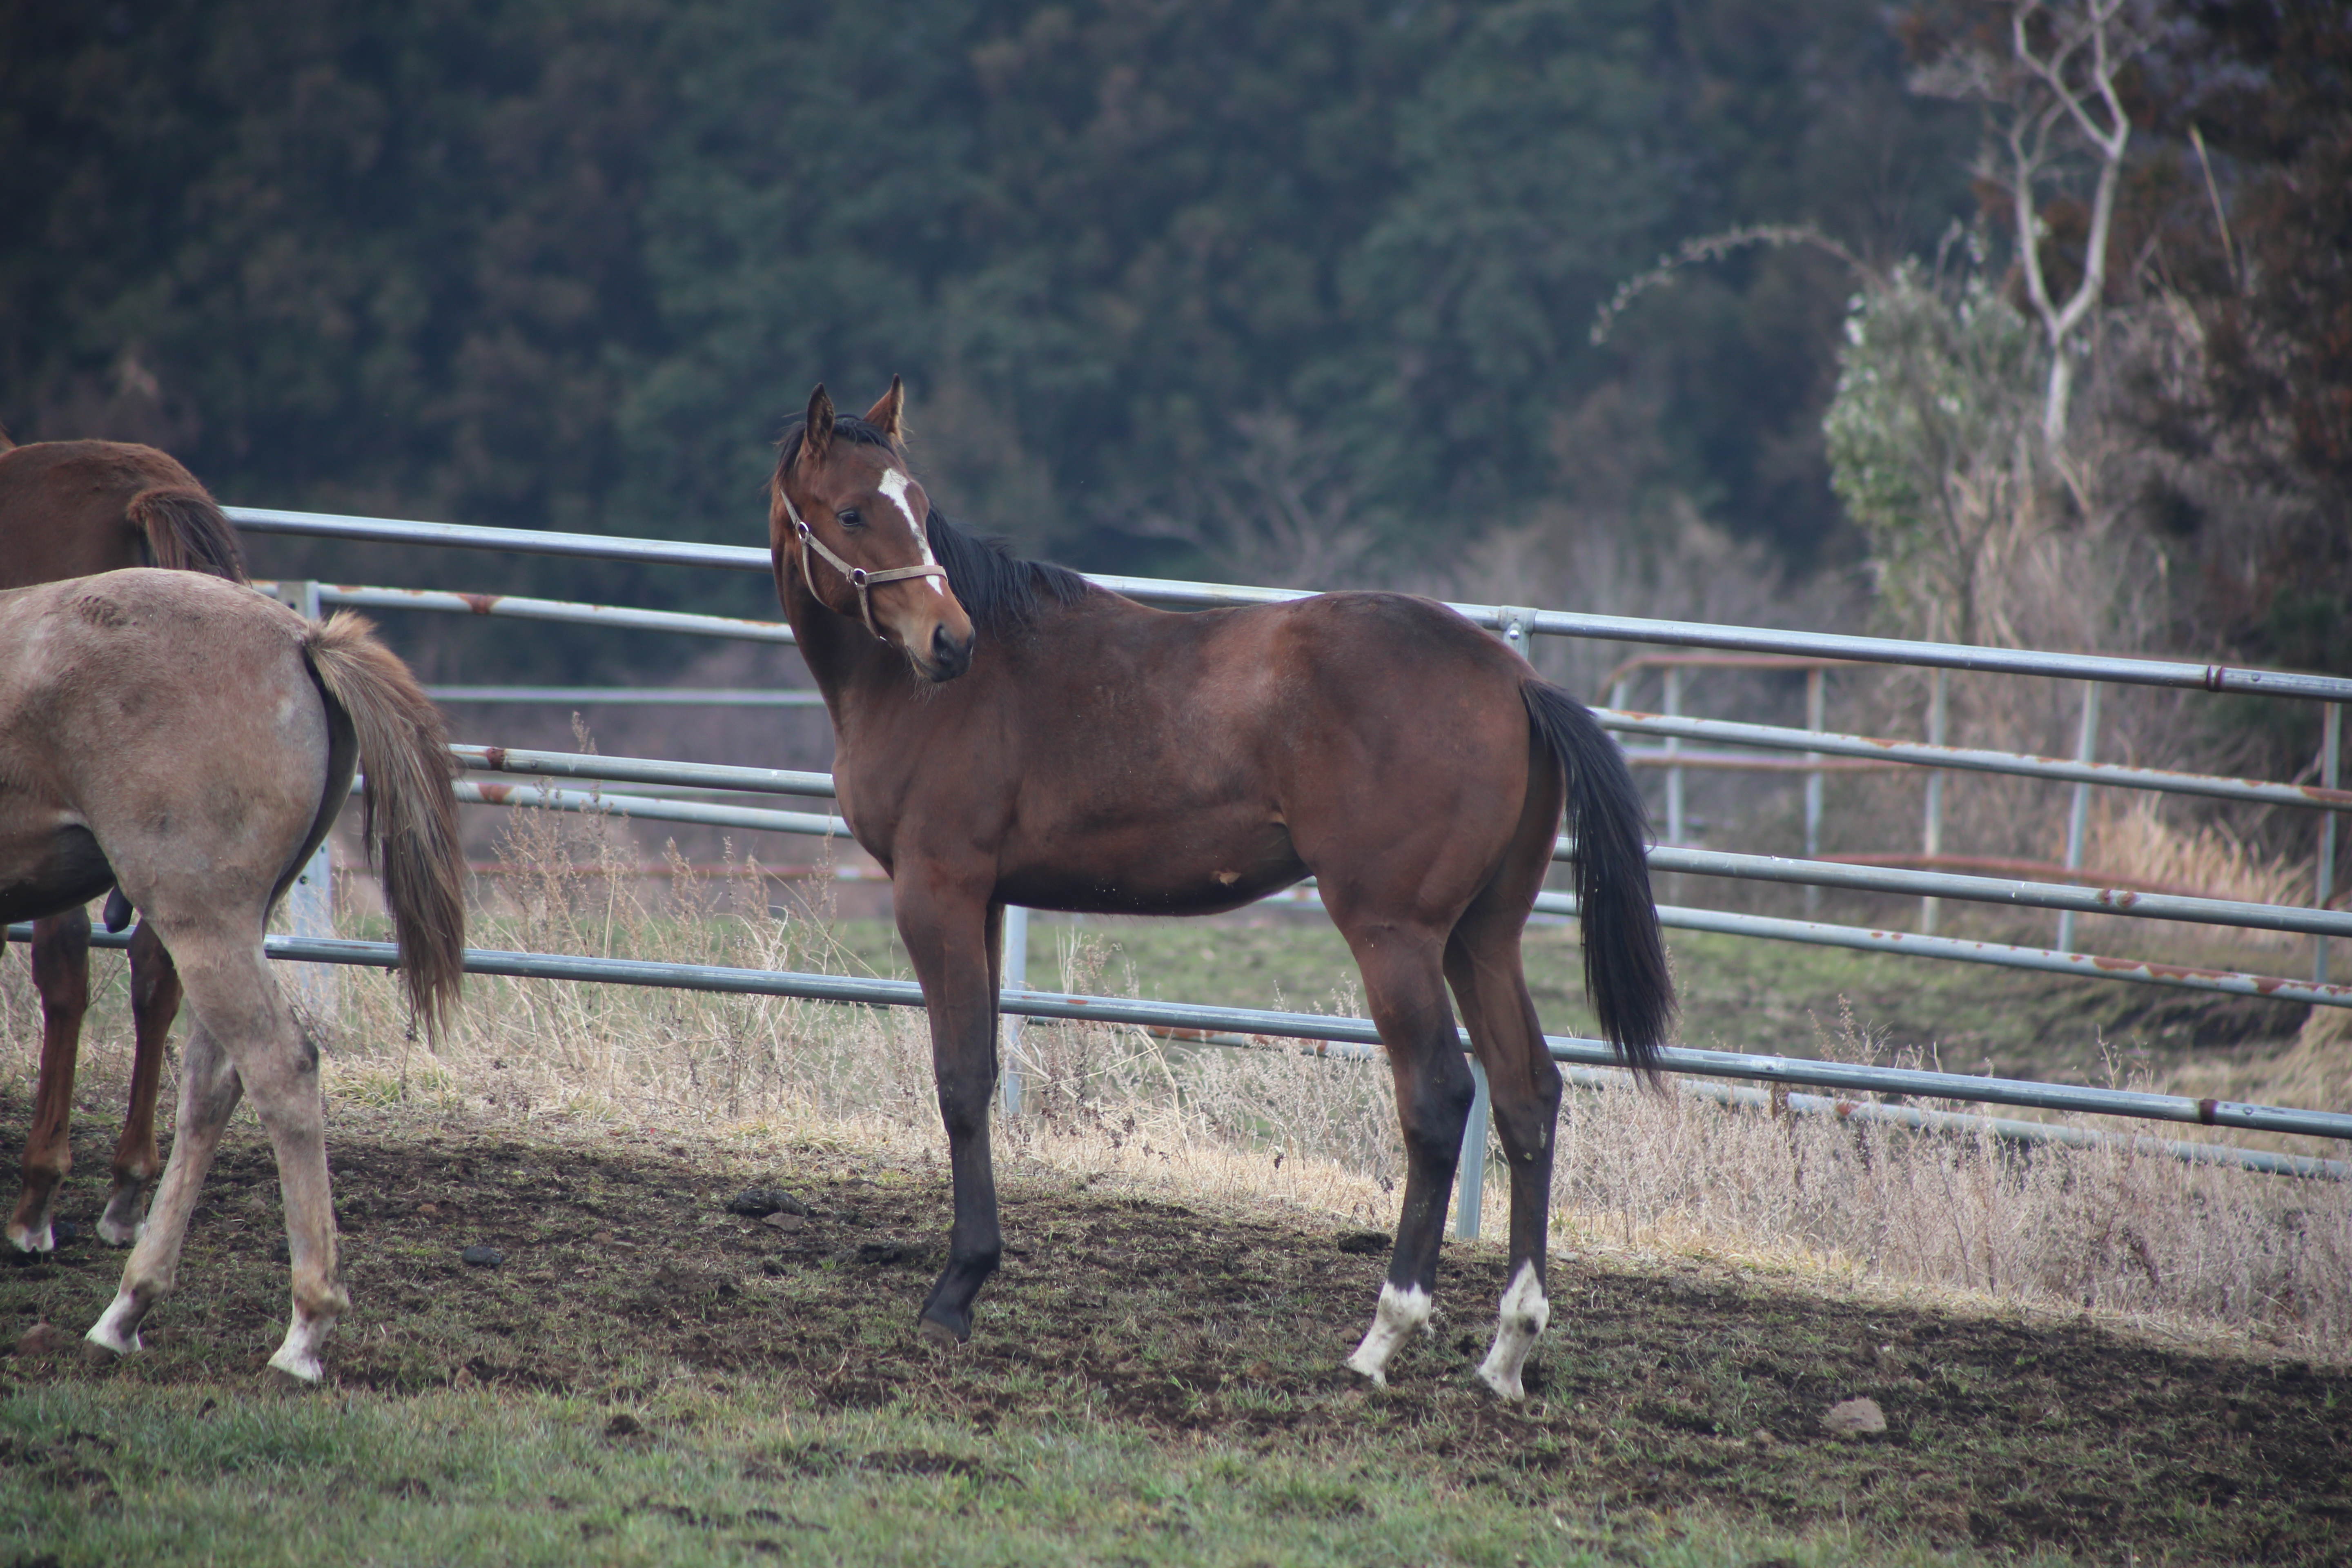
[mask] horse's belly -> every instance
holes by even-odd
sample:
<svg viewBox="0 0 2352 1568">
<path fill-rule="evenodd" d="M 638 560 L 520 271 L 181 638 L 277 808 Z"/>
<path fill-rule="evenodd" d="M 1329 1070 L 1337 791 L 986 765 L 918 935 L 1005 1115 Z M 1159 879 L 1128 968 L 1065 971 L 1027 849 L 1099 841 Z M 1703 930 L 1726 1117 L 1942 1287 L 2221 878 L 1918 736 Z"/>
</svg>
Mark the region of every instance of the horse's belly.
<svg viewBox="0 0 2352 1568">
<path fill-rule="evenodd" d="M 115 878 L 93 834 L 78 825 L 14 831 L 0 826 L 0 923 L 41 918 L 83 904 L 113 886 Z"/>
<path fill-rule="evenodd" d="M 1176 915 L 1217 912 L 1240 907 L 1297 882 L 1307 875 L 1283 824 L 1260 821 L 1215 830 L 1198 819 L 1181 825 L 1139 826 L 1116 834 L 1055 835 L 1013 861 L 1000 882 L 999 897 L 1025 907 L 1087 912 Z"/>
</svg>

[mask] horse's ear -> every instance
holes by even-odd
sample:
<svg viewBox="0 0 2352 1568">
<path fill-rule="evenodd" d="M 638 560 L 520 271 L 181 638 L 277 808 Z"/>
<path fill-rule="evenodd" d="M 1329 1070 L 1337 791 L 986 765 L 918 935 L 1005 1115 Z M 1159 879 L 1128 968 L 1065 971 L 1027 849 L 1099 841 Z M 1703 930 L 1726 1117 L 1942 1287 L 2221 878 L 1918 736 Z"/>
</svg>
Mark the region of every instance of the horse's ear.
<svg viewBox="0 0 2352 1568">
<path fill-rule="evenodd" d="M 877 428 L 895 446 L 902 444 L 904 436 L 903 415 L 904 392 L 902 378 L 894 374 L 889 389 L 866 414 L 866 421 Z"/>
<path fill-rule="evenodd" d="M 836 415 L 835 407 L 824 385 L 821 382 L 814 390 L 806 411 L 800 460 L 806 463 L 823 463 L 828 457 L 834 441 Z"/>
</svg>

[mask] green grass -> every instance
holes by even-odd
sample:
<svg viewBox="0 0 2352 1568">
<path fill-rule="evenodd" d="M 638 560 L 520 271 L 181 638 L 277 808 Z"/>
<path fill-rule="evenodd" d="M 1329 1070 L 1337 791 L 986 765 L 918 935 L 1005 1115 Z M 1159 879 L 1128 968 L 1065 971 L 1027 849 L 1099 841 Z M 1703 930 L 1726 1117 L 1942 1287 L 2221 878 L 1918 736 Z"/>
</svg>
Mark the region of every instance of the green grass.
<svg viewBox="0 0 2352 1568">
<path fill-rule="evenodd" d="M 1826 1529 L 1784 1535 L 1580 1500 L 1532 1506 L 1489 1489 L 1463 1488 L 1425 1464 L 1399 1470 L 1364 1457 L 1285 1456 L 1223 1444 L 1170 1446 L 1091 1424 L 1049 1424 L 982 1436 L 959 1424 L 892 1415 L 783 1420 L 768 1388 L 664 1401 L 611 1436 L 616 1414 L 594 1401 L 481 1391 L 289 1399 L 223 1389 L 133 1390 L 68 1384 L 0 1402 L 0 1446 L 17 1479 L 0 1505 L 0 1551 L 69 1563 L 735 1563 L 771 1561 L 929 1564 L 1076 1563 L 1356 1564 L 1646 1562 L 1668 1568 L 1748 1564 L 1763 1559 L 1824 1564 L 1947 1560 L 1927 1550 Z"/>
</svg>

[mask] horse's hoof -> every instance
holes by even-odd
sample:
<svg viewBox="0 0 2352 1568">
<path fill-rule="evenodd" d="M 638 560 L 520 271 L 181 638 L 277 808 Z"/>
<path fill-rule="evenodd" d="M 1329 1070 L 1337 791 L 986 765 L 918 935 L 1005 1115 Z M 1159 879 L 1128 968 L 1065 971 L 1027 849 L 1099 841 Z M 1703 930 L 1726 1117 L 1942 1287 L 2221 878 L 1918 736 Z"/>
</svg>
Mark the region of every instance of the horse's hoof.
<svg viewBox="0 0 2352 1568">
<path fill-rule="evenodd" d="M 144 1205 L 134 1199 L 127 1201 L 118 1196 L 110 1199 L 96 1224 L 96 1231 L 101 1241 L 112 1247 L 126 1247 L 136 1244 L 145 1227 Z"/>
<path fill-rule="evenodd" d="M 79 1343 L 76 1352 L 77 1359 L 84 1365 L 94 1370 L 110 1369 L 121 1361 L 122 1353 L 110 1346 L 85 1336 Z"/>
<path fill-rule="evenodd" d="M 46 1221 L 37 1229 L 10 1226 L 7 1231 L 7 1238 L 21 1255 L 37 1256 L 52 1252 L 55 1244 L 50 1226 Z"/>
<path fill-rule="evenodd" d="M 970 1333 L 968 1326 L 961 1331 L 926 1315 L 919 1321 L 919 1337 L 926 1344 L 944 1349 L 950 1349 L 968 1342 Z"/>
</svg>

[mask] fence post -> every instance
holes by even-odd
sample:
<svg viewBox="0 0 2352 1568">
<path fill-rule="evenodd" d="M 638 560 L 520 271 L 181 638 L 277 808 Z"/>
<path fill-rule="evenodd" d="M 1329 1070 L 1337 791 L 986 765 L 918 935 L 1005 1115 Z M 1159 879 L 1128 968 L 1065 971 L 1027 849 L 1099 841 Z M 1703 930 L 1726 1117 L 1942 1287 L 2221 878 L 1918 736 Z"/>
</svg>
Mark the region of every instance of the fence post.
<svg viewBox="0 0 2352 1568">
<path fill-rule="evenodd" d="M 1823 774 L 1817 766 L 1807 773 L 1804 789 L 1804 856 L 1809 859 L 1818 858 L 1820 848 L 1820 826 L 1823 804 Z M 1806 672 L 1806 728 L 1818 732 L 1825 729 L 1825 670 L 1817 665 Z M 1820 888 L 1808 884 L 1804 890 L 1804 910 L 1809 920 L 1819 913 Z M 1820 752 L 1807 752 L 1805 760 L 1817 764 L 1822 759 Z"/>
<path fill-rule="evenodd" d="M 1465 1125 L 1457 1173 L 1454 1236 L 1461 1239 L 1476 1239 L 1480 1232 L 1486 1157 L 1492 1118 L 1488 1079 L 1474 1055 L 1469 1063 L 1474 1080 L 1474 1099 Z"/>
<path fill-rule="evenodd" d="M 2323 812 L 2319 844 L 2315 872 L 2315 907 L 2327 909 L 2333 894 L 2335 862 L 2337 851 L 2340 807 L 2331 807 Z M 2340 788 L 2343 703 L 2327 703 L 2323 710 L 2321 781 L 2323 787 L 2332 790 Z M 2328 938 L 2315 936 L 2314 983 L 2325 984 L 2328 982 Z"/>
<path fill-rule="evenodd" d="M 1930 870 L 1941 851 L 1944 770 L 1929 768 L 1926 781 L 1923 833 L 1923 855 Z M 1948 697 L 1948 671 L 1939 668 L 1934 671 L 1928 717 L 1928 743 L 1939 746 L 1947 743 Z M 1936 934 L 1941 900 L 1932 896 L 1921 900 L 1920 931 L 1923 935 Z"/>
<path fill-rule="evenodd" d="M 1667 843 L 1681 847 L 1685 843 L 1684 770 L 1678 766 L 1669 766 L 1666 772 Z M 1670 718 L 1681 716 L 1682 672 L 1680 667 L 1669 666 L 1664 673 L 1664 714 Z M 1664 742 L 1664 749 L 1669 755 L 1680 752 L 1681 742 L 1678 737 L 1668 735 Z"/>
<path fill-rule="evenodd" d="M 1003 914 L 1002 949 L 1003 991 L 1028 990 L 1028 965 L 1029 909 L 1007 904 Z M 1020 1045 L 1023 1019 L 1017 1016 L 999 1013 L 1003 1053 L 1000 1079 L 1000 1099 L 1004 1115 L 1019 1115 L 1022 1107 L 1023 1076 L 1020 1066 Z"/>
<path fill-rule="evenodd" d="M 2070 812 L 2064 867 L 2071 872 L 2080 870 L 2086 826 L 2090 786 L 2087 783 L 2075 784 Z M 2084 685 L 2076 761 L 2086 763 L 2094 761 L 2099 716 L 2100 684 L 2087 680 Z M 2055 950 L 2066 953 L 2074 951 L 2074 912 L 2069 910 L 2061 913 Z"/>
</svg>

